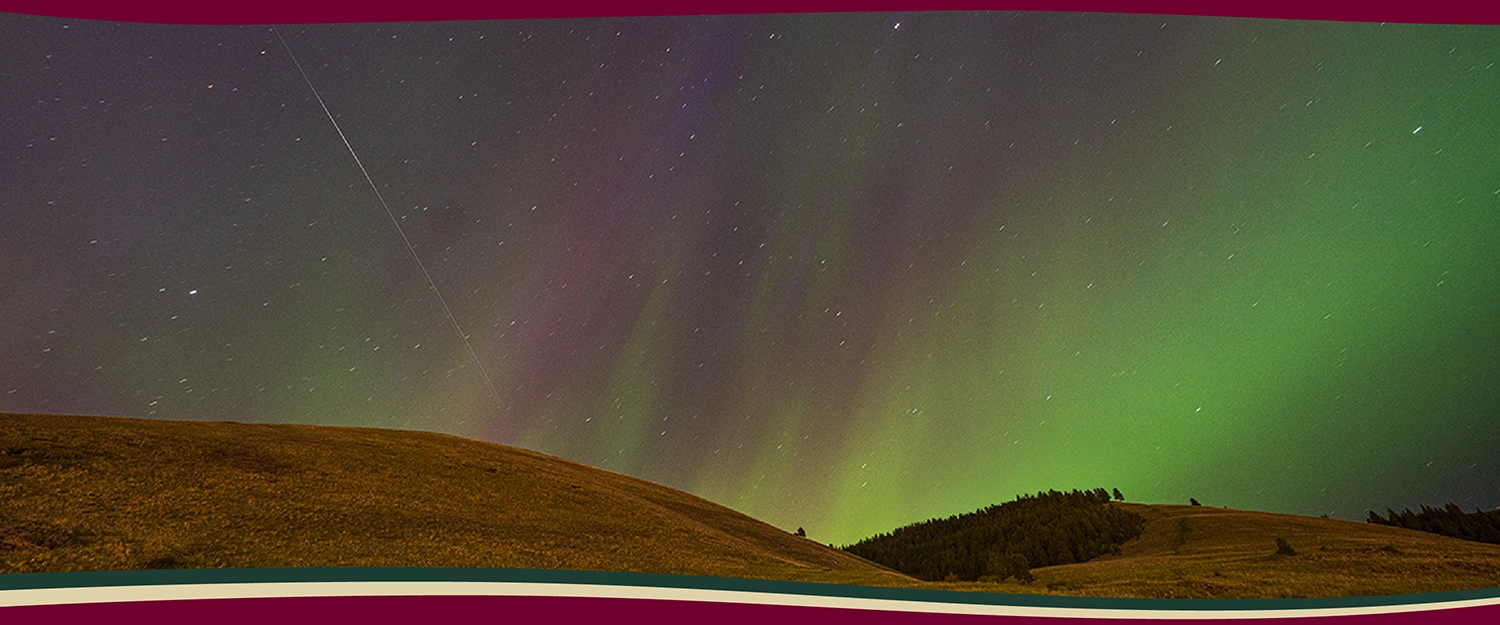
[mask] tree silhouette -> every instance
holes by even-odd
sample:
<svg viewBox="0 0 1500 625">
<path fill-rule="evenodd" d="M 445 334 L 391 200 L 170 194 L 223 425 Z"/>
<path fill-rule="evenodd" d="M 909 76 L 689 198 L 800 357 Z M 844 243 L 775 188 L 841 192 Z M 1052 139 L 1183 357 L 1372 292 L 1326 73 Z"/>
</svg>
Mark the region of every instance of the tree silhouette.
<svg viewBox="0 0 1500 625">
<path fill-rule="evenodd" d="M 1117 501 L 1123 501 L 1124 499 L 1122 494 L 1118 488 L 1114 488 L 1112 492 L 1113 499 Z"/>
<path fill-rule="evenodd" d="M 1372 510 L 1368 512 L 1367 522 L 1439 534 L 1472 541 L 1500 544 L 1500 510 L 1465 512 L 1455 504 L 1450 503 L 1441 508 L 1433 508 L 1423 505 L 1419 514 L 1406 509 L 1398 513 L 1388 508 L 1386 518 Z"/>
<path fill-rule="evenodd" d="M 801 537 L 806 537 L 806 533 L 804 529 L 800 527 L 796 530 L 795 535 Z"/>
<path fill-rule="evenodd" d="M 1201 506 L 1201 504 L 1194 498 L 1190 498 L 1190 505 L 1195 506 Z"/>
</svg>

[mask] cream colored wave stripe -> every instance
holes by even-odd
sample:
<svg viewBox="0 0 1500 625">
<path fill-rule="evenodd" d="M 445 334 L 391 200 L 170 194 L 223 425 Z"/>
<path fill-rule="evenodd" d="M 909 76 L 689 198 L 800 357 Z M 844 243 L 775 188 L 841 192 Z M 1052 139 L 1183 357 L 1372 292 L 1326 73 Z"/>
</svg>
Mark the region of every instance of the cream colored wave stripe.
<svg viewBox="0 0 1500 625">
<path fill-rule="evenodd" d="M 927 613 L 1068 618 L 1119 619 L 1251 619 L 1328 617 L 1420 612 L 1500 605 L 1500 597 L 1406 604 L 1289 609 L 1187 609 L 1175 610 L 956 603 L 712 589 L 562 583 L 457 581 L 306 581 L 302 582 L 257 582 L 14 589 L 0 591 L 0 607 L 207 599 L 319 597 L 466 596 L 650 599 Z"/>
</svg>

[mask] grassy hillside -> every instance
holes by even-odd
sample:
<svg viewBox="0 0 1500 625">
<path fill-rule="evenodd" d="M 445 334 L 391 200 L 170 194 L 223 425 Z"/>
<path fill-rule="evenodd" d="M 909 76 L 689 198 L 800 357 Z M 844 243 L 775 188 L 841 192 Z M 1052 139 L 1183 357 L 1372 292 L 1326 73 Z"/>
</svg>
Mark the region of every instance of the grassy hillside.
<svg viewBox="0 0 1500 625">
<path fill-rule="evenodd" d="M 34 415 L 0 414 L 0 573 L 157 568 L 381 566 L 537 568 L 649 572 L 875 585 L 908 584 L 908 578 L 693 496 L 647 482 L 530 451 L 432 433 L 373 429 Z"/>
<path fill-rule="evenodd" d="M 1169 598 L 1275 598 L 1389 595 L 1500 587 L 1500 545 L 1491 545 L 1361 522 L 1195 506 L 1116 504 L 1141 515 L 1146 521 L 1141 537 L 1124 545 L 1119 556 L 1105 556 L 1085 563 L 1032 569 L 1037 581 L 1030 584 L 938 584 L 934 587 L 1009 593 L 1041 593 L 1094 596 Z M 1297 555 L 1277 555 L 1277 538 L 1283 538 Z"/>
<path fill-rule="evenodd" d="M 190 567 L 506 567 L 647 572 L 1018 593 L 1120 597 L 1269 598 L 1400 594 L 1500 587 L 1500 547 L 1398 528 L 1357 522 L 1202 507 L 1112 503 L 1144 518 L 1143 534 L 1121 547 L 1121 553 L 1083 563 L 1033 569 L 1035 583 L 923 583 L 679 491 L 538 453 L 446 435 L 376 429 L 0 414 L 0 573 Z M 1298 554 L 1278 556 L 1276 538 L 1283 538 Z"/>
</svg>

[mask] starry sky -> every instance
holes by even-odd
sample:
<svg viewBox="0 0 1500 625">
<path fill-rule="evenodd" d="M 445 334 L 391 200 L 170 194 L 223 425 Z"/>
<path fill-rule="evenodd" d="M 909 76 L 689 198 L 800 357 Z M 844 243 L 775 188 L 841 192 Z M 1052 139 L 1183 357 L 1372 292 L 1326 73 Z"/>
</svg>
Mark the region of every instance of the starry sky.
<svg viewBox="0 0 1500 625">
<path fill-rule="evenodd" d="M 0 14 L 0 410 L 421 429 L 521 446 L 683 489 L 824 542 L 843 544 L 923 518 L 951 515 L 1044 489 L 1120 488 L 1131 501 L 1186 503 L 1363 519 L 1366 510 L 1457 503 L 1470 510 L 1500 503 L 1500 33 L 1499 28 L 1133 15 L 1000 12 L 728 16 L 285 26 L 153 26 Z M 337 131 L 277 35 L 278 31 L 337 122 Z"/>
</svg>

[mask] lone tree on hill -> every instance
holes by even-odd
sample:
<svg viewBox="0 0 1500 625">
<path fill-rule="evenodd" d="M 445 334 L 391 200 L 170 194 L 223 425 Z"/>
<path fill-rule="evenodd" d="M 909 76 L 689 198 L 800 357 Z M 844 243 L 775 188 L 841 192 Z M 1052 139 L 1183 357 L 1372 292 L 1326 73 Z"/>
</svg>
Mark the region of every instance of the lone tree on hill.
<svg viewBox="0 0 1500 625">
<path fill-rule="evenodd" d="M 800 527 L 796 530 L 795 535 L 801 537 L 806 537 L 806 533 L 804 529 Z"/>
<path fill-rule="evenodd" d="M 1123 501 L 1124 499 L 1122 494 L 1118 488 L 1114 488 L 1112 494 L 1114 500 L 1119 501 Z"/>
<path fill-rule="evenodd" d="M 1193 506 L 1201 506 L 1201 504 L 1194 498 L 1190 498 L 1190 505 Z"/>
</svg>

